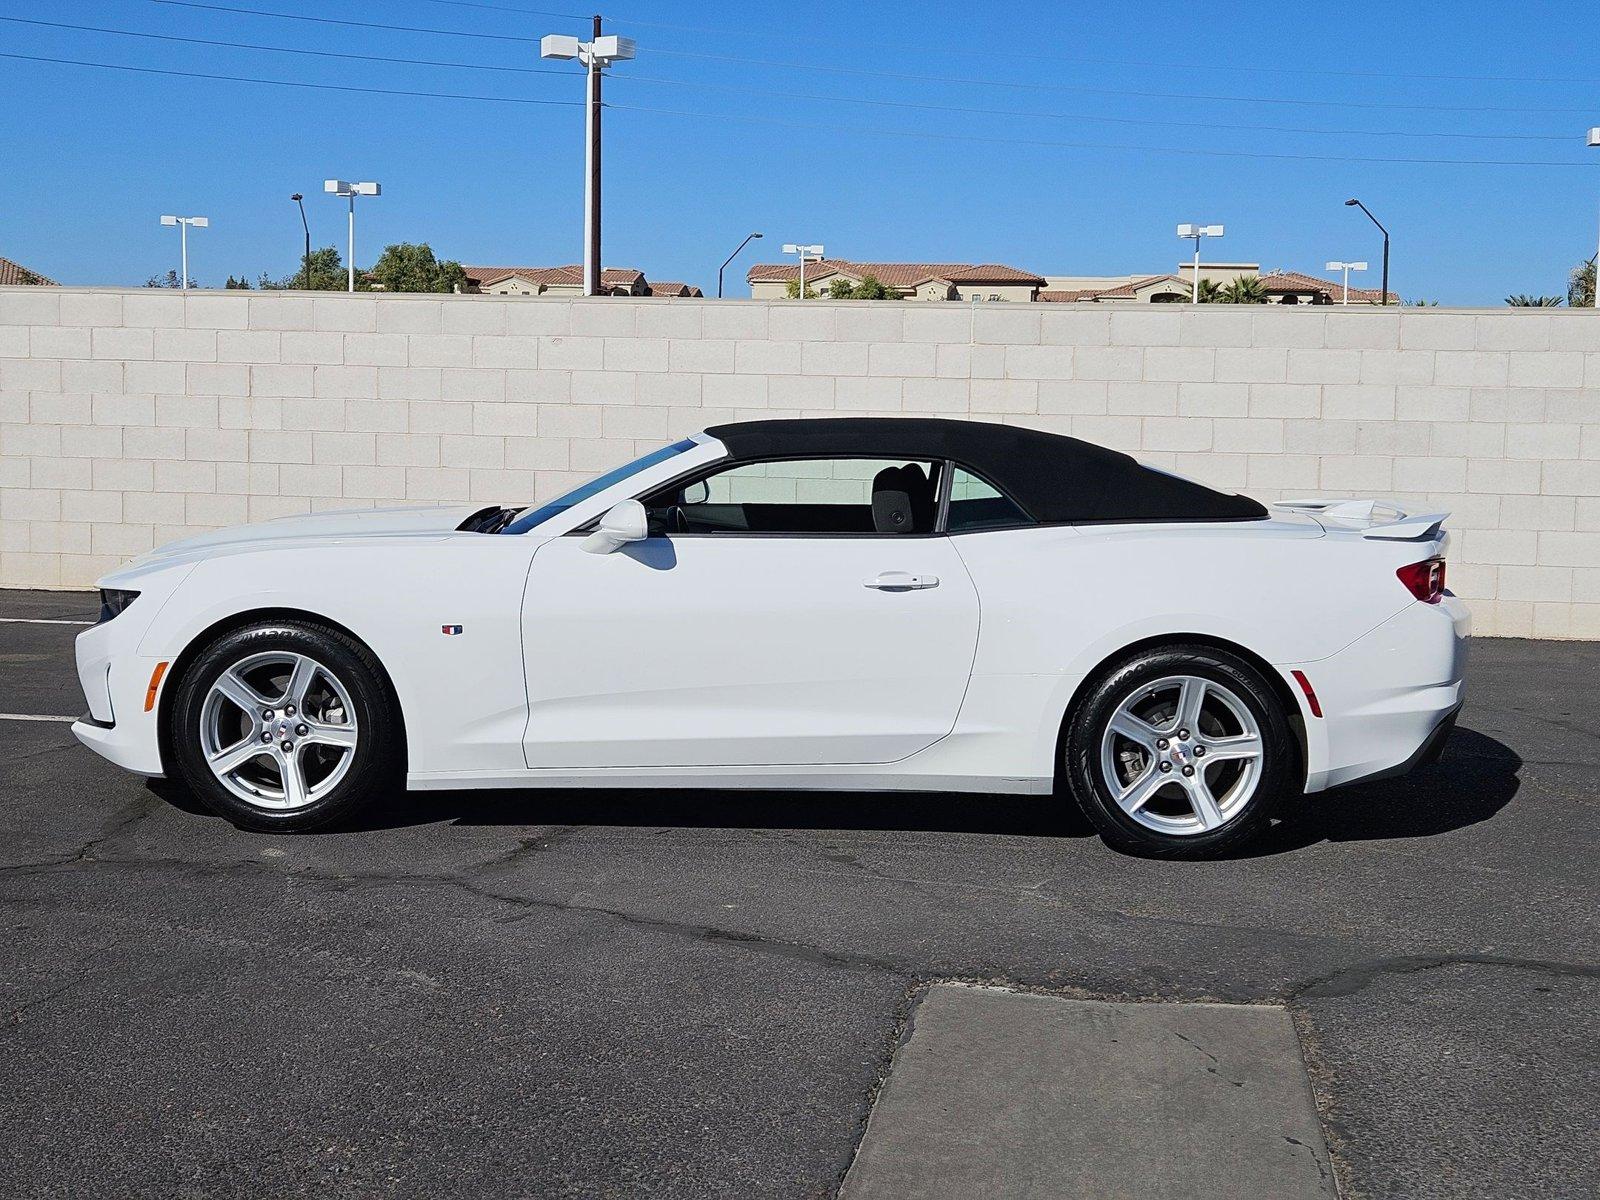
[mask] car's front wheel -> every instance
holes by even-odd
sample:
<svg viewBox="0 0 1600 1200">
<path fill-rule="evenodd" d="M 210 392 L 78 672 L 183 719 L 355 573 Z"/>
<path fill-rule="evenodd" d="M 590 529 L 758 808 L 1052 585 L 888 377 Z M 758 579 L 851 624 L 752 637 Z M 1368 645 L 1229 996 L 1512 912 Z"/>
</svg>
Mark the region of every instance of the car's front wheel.
<svg viewBox="0 0 1600 1200">
<path fill-rule="evenodd" d="M 265 622 L 230 632 L 213 642 L 184 670 L 170 709 L 169 745 L 179 776 L 209 808 L 241 827 L 266 831 L 296 831 L 311 828 L 358 809 L 400 784 L 398 768 L 403 756 L 397 714 L 376 660 L 366 648 L 338 630 L 307 621 Z"/>
<path fill-rule="evenodd" d="M 1255 668 L 1234 654 L 1206 646 L 1155 647 L 1132 655 L 1099 678 L 1078 707 L 1067 733 L 1065 766 L 1075 799 L 1108 843 L 1120 849 L 1148 855 L 1202 857 L 1222 852 L 1262 830 L 1280 799 L 1292 791 L 1298 766 L 1297 745 L 1279 699 Z"/>
</svg>

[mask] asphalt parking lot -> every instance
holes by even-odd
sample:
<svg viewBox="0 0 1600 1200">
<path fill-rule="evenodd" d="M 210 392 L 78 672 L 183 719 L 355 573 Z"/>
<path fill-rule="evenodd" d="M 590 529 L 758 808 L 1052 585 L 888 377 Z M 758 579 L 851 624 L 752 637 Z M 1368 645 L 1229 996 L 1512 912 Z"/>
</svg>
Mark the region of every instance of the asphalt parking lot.
<svg viewBox="0 0 1600 1200">
<path fill-rule="evenodd" d="M 1468 706 L 1442 762 L 1411 777 L 1308 798 L 1246 855 L 1208 864 L 1146 862 L 1115 854 L 1051 801 L 1008 797 L 664 793 L 437 793 L 401 796 L 357 825 L 295 838 L 243 833 L 195 808 L 178 789 L 125 775 L 78 745 L 63 722 L 0 721 L 0 1195 L 828 1196 L 840 1188 L 907 1025 L 933 982 L 962 979 L 1087 1000 L 1287 1005 L 1339 1186 L 1344 1196 L 1593 1196 L 1600 1188 L 1600 916 L 1597 905 L 1600 810 L 1600 644 L 1482 641 L 1475 646 Z M 91 620 L 89 596 L 0 592 L 0 713 L 78 714 L 69 625 L 16 622 Z M 1161 1140 L 1163 1113 L 1152 1112 L 1144 1135 Z"/>
</svg>

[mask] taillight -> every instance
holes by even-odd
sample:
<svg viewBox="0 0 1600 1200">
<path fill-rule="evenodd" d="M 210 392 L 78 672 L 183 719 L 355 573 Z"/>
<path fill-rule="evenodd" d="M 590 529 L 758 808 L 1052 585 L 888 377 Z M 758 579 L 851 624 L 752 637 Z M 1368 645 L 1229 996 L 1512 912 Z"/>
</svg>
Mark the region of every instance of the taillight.
<svg viewBox="0 0 1600 1200">
<path fill-rule="evenodd" d="M 1398 578 L 1417 600 L 1429 604 L 1439 604 L 1445 589 L 1446 564 L 1444 559 L 1436 557 L 1399 568 L 1396 573 Z"/>
</svg>

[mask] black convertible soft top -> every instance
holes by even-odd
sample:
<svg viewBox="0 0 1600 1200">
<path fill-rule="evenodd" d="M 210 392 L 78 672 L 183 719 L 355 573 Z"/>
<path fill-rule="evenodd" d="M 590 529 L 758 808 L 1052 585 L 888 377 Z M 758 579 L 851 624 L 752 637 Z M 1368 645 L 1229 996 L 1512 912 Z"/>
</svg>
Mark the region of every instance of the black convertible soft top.
<svg viewBox="0 0 1600 1200">
<path fill-rule="evenodd" d="M 721 425 L 705 431 L 723 443 L 735 460 L 822 456 L 949 460 L 977 474 L 1009 496 L 1040 523 L 1207 521 L 1263 519 L 1268 513 L 1262 505 L 1246 496 L 1224 493 L 1140 464 L 1131 456 L 1068 436 L 984 422 L 917 418 L 771 419 Z"/>
</svg>

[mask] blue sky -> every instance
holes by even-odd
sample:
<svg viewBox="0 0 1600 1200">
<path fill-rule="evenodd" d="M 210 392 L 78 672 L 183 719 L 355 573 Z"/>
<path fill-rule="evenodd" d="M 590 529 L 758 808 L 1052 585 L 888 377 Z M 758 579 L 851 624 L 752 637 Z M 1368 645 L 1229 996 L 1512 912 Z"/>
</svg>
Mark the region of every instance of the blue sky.
<svg viewBox="0 0 1600 1200">
<path fill-rule="evenodd" d="M 768 235 L 729 268 L 730 294 L 747 294 L 742 271 L 789 241 L 824 242 L 831 256 L 884 260 L 1001 261 L 1051 275 L 1172 270 L 1184 250 L 1172 232 L 1177 221 L 1225 222 L 1228 234 L 1207 256 L 1320 273 L 1326 259 L 1369 259 L 1377 286 L 1378 235 L 1343 199 L 1358 194 L 1394 233 L 1393 288 L 1406 298 L 1497 305 L 1508 292 L 1562 292 L 1568 268 L 1594 252 L 1600 209 L 1600 151 L 1584 147 L 1584 130 L 1600 121 L 1600 6 L 1548 2 L 1172 3 L 725 3 L 663 4 L 618 0 L 607 29 L 637 38 L 639 58 L 614 70 L 606 90 L 606 262 L 714 289 L 716 266 L 751 229 Z M 219 0 L 209 7 L 138 0 L 0 0 L 0 16 L 223 42 L 522 70 L 328 58 L 0 21 L 0 52 L 228 77 L 199 79 L 0 58 L 0 133 L 9 165 L 0 180 L 0 253 L 67 283 L 137 283 L 177 265 L 177 232 L 157 225 L 161 212 L 208 215 L 213 227 L 191 235 L 191 269 L 202 284 L 294 270 L 302 233 L 289 193 L 304 191 L 316 244 L 343 243 L 343 207 L 320 190 L 326 176 L 381 180 L 385 194 L 358 209 L 358 261 L 366 266 L 387 241 L 429 241 L 440 255 L 471 263 L 559 264 L 581 258 L 582 80 L 577 68 L 537 61 L 538 35 L 587 29 L 564 0 Z M 401 91 L 452 92 L 558 103 L 504 103 L 267 86 L 242 77 Z M 1554 166 L 1326 160 L 1468 159 Z M 420 27 L 491 36 L 406 32 L 329 21 Z M 227 9 L 321 17 L 324 21 L 279 19 Z"/>
</svg>

